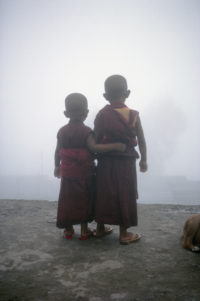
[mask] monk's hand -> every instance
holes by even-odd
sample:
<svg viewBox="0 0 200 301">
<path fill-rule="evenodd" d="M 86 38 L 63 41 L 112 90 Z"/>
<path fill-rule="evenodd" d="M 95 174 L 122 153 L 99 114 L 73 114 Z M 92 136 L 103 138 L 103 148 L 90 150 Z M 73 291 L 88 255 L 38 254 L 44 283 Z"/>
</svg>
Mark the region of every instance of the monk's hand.
<svg viewBox="0 0 200 301">
<path fill-rule="evenodd" d="M 54 176 L 58 178 L 61 178 L 60 171 L 60 167 L 58 166 L 57 165 L 54 169 Z"/>
<path fill-rule="evenodd" d="M 115 143 L 116 149 L 117 151 L 124 152 L 125 151 L 127 147 L 126 144 L 122 143 Z"/>
<path fill-rule="evenodd" d="M 142 160 L 140 160 L 139 164 L 141 173 L 142 172 L 146 172 L 148 168 L 147 163 L 146 161 Z"/>
</svg>

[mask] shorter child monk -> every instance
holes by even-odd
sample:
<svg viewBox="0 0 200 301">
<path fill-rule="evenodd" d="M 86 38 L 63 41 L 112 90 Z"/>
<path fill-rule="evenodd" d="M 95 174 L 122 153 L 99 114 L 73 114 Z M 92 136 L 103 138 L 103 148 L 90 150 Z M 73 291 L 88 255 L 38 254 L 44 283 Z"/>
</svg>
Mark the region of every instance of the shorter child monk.
<svg viewBox="0 0 200 301">
<path fill-rule="evenodd" d="M 97 143 L 110 143 L 121 142 L 127 145 L 125 152 L 111 152 L 102 154 L 98 157 L 97 176 L 97 193 L 95 211 L 95 221 L 98 223 L 96 236 L 101 236 L 105 235 L 105 228 L 104 224 L 119 225 L 120 237 L 120 244 L 128 244 L 140 239 L 140 234 L 129 232 L 128 228 L 137 225 L 137 206 L 136 201 L 138 197 L 137 190 L 136 165 L 136 160 L 139 156 L 135 148 L 138 142 L 141 157 L 139 165 L 142 172 L 147 171 L 146 144 L 139 114 L 136 110 L 131 109 L 124 104 L 130 93 L 128 89 L 126 80 L 123 76 L 117 75 L 113 75 L 106 79 L 105 84 L 105 90 L 104 97 L 109 103 L 97 114 L 94 125 L 95 136 Z"/>
<path fill-rule="evenodd" d="M 94 139 L 92 130 L 83 123 L 88 114 L 88 105 L 86 97 L 83 95 L 78 93 L 74 93 L 67 96 L 65 100 L 65 108 L 64 115 L 69 119 L 69 123 L 61 128 L 58 132 L 57 137 L 57 144 L 55 152 L 55 166 L 54 175 L 57 177 L 61 177 L 61 182 L 57 213 L 57 228 L 64 228 L 64 237 L 67 239 L 71 239 L 74 234 L 74 229 L 72 225 L 81 224 L 81 239 L 88 239 L 93 233 L 88 227 L 88 222 L 93 221 L 94 197 L 94 178 L 95 170 L 93 153 L 98 152 L 102 153 L 112 151 L 124 151 L 126 147 L 124 143 L 104 144 L 96 144 Z"/>
</svg>

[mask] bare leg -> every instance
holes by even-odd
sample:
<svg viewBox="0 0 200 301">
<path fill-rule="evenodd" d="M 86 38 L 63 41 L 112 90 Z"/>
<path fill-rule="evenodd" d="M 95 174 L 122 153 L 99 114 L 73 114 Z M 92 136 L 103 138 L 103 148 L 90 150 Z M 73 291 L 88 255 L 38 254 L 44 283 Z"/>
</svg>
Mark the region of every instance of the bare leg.
<svg viewBox="0 0 200 301">
<path fill-rule="evenodd" d="M 71 226 L 67 226 L 65 229 L 66 231 L 65 232 L 70 235 L 72 235 L 74 232 L 73 225 L 69 225 Z"/>
<path fill-rule="evenodd" d="M 97 225 L 96 232 L 96 237 L 102 237 L 106 235 L 111 234 L 113 230 L 111 227 L 107 226 L 106 226 L 103 224 L 98 223 Z"/>
<path fill-rule="evenodd" d="M 97 236 L 102 234 L 103 233 L 105 229 L 105 225 L 103 224 L 98 223 L 97 226 L 96 230 Z"/>
<path fill-rule="evenodd" d="M 132 233 L 127 231 L 127 228 L 123 227 L 125 226 L 120 225 L 120 230 L 119 228 L 120 234 L 120 240 L 126 240 L 131 238 L 133 234 Z"/>
<path fill-rule="evenodd" d="M 88 232 L 88 223 L 81 223 L 81 236 L 87 236 Z"/>
<path fill-rule="evenodd" d="M 67 239 L 72 239 L 74 232 L 74 230 L 73 225 L 71 225 L 67 226 L 64 230 L 64 237 Z"/>
<path fill-rule="evenodd" d="M 79 239 L 81 240 L 85 240 L 93 236 L 93 232 L 92 230 L 88 228 L 88 223 L 81 223 L 81 235 Z"/>
</svg>

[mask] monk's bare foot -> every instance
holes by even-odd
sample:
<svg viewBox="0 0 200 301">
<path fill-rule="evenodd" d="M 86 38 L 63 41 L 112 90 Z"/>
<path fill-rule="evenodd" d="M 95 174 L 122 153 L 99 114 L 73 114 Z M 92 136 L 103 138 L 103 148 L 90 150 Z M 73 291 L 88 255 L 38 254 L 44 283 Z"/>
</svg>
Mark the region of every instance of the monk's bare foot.
<svg viewBox="0 0 200 301">
<path fill-rule="evenodd" d="M 85 240 L 83 239 L 87 239 L 93 236 L 93 232 L 95 232 L 89 228 L 88 229 L 88 224 L 86 223 L 82 223 L 81 226 L 81 234 L 80 239 Z"/>
<path fill-rule="evenodd" d="M 89 228 L 87 228 L 87 230 L 83 232 L 81 232 L 81 236 L 78 238 L 81 240 L 86 240 L 94 236 L 94 231 Z"/>
<path fill-rule="evenodd" d="M 64 231 L 64 238 L 68 239 L 72 239 L 74 234 L 74 230 L 73 226 L 69 226 L 65 228 Z"/>
<path fill-rule="evenodd" d="M 88 224 L 86 223 L 81 223 L 81 236 L 86 236 L 87 234 Z"/>
<path fill-rule="evenodd" d="M 123 235 L 120 235 L 120 244 L 126 244 L 126 245 L 134 242 L 137 241 L 141 238 L 141 235 L 136 233 L 127 232 Z"/>
<path fill-rule="evenodd" d="M 113 231 L 113 230 L 110 226 L 106 226 L 103 224 L 97 224 L 96 235 L 94 235 L 98 238 L 111 234 Z"/>
</svg>

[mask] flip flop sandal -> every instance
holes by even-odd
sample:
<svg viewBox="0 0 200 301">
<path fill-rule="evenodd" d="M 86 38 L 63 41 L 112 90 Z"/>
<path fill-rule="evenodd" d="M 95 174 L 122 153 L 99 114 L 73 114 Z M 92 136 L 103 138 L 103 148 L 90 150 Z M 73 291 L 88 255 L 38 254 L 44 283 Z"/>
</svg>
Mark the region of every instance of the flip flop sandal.
<svg viewBox="0 0 200 301">
<path fill-rule="evenodd" d="M 140 234 L 136 234 L 136 237 L 134 236 L 135 237 L 127 240 L 122 241 L 124 240 L 120 240 L 120 244 L 124 245 L 128 245 L 129 244 L 137 241 L 140 240 L 141 236 Z"/>
<path fill-rule="evenodd" d="M 74 230 L 70 233 L 72 234 L 69 234 L 69 230 L 68 232 L 65 228 L 64 231 L 64 238 L 69 240 L 72 239 L 73 239 L 74 231 Z"/>
<path fill-rule="evenodd" d="M 104 232 L 102 234 L 98 235 L 96 234 L 96 230 L 94 231 L 95 235 L 93 235 L 97 238 L 101 238 L 112 233 L 113 232 L 113 228 L 109 227 L 105 227 Z"/>
</svg>

